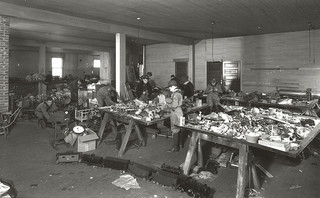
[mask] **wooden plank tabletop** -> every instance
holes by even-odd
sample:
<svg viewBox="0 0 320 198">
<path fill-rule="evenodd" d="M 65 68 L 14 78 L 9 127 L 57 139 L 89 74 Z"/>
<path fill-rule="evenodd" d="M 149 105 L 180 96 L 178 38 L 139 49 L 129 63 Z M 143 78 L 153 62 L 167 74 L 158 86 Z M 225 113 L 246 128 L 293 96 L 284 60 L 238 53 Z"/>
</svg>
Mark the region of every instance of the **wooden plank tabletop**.
<svg viewBox="0 0 320 198">
<path fill-rule="evenodd" d="M 270 103 L 258 102 L 254 102 L 256 101 L 249 103 L 252 105 L 250 106 L 263 107 L 272 107 L 276 108 L 293 109 L 299 109 L 301 110 L 312 109 L 317 102 L 318 104 L 318 99 L 314 99 L 314 100 L 306 102 L 307 103 L 302 103 L 286 104 Z M 247 103 L 249 102 L 245 100 L 240 98 L 227 97 L 223 97 L 219 100 L 223 101 L 236 102 Z"/>
<path fill-rule="evenodd" d="M 145 119 L 140 119 L 137 117 L 133 115 L 123 114 L 113 111 L 110 111 L 106 109 L 101 109 L 102 111 L 110 114 L 111 116 L 112 114 L 112 118 L 118 121 L 120 121 L 124 123 L 129 123 L 129 120 L 132 119 L 136 121 L 136 122 L 145 126 L 148 126 L 162 122 L 170 118 L 170 114 L 166 114 L 162 117 L 160 118 L 156 118 L 150 121 L 146 121 Z M 202 110 L 208 107 L 208 105 L 207 104 L 203 104 L 203 105 L 199 107 L 195 107 L 187 108 L 184 112 L 184 114 L 187 114 Z"/>
<path fill-rule="evenodd" d="M 240 139 L 234 138 L 230 136 L 225 135 L 201 129 L 193 128 L 194 127 L 179 126 L 177 127 L 191 131 L 197 132 L 201 134 L 206 134 L 206 135 L 219 137 L 218 140 L 223 142 L 221 143 L 226 144 L 230 144 L 231 146 L 230 142 L 238 143 L 246 145 L 257 148 L 276 153 L 290 157 L 296 158 L 310 143 L 319 133 L 320 131 L 320 123 L 315 126 L 315 127 L 309 134 L 309 135 L 300 142 L 300 146 L 297 150 L 283 151 L 264 146 L 257 143 L 252 143 L 248 142 L 244 139 Z"/>
</svg>

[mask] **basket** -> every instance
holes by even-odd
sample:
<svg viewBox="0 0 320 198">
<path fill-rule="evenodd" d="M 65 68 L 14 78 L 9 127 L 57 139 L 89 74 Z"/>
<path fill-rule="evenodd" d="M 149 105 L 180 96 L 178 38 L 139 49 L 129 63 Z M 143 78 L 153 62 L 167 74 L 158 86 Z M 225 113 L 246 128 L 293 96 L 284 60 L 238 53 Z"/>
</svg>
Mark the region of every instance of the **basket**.
<svg viewBox="0 0 320 198">
<path fill-rule="evenodd" d="M 247 133 L 246 135 L 245 133 L 246 140 L 247 142 L 256 143 L 257 143 L 260 136 L 260 134 L 254 133 Z"/>
</svg>

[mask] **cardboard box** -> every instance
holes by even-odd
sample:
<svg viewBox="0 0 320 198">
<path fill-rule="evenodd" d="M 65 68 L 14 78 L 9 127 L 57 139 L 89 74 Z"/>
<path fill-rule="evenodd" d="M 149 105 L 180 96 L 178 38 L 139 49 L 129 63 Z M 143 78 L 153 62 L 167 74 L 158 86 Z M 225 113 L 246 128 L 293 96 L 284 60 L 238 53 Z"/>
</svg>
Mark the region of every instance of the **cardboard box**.
<svg viewBox="0 0 320 198">
<path fill-rule="evenodd" d="M 99 139 L 98 135 L 93 131 L 91 129 L 87 128 L 85 131 L 86 135 L 80 136 L 78 136 L 77 141 L 77 152 L 86 152 L 91 150 L 95 150 L 96 148 L 96 140 Z"/>
</svg>

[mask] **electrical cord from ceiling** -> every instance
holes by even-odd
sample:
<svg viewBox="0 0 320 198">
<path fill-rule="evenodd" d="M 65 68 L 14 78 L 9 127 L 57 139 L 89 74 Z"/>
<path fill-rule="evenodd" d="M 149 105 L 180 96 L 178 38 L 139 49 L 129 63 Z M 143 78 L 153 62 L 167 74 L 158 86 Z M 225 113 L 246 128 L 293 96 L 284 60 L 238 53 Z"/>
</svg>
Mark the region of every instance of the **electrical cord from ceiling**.
<svg viewBox="0 0 320 198">
<path fill-rule="evenodd" d="M 214 49 L 213 51 L 214 47 L 213 42 L 214 37 L 213 30 L 214 30 L 213 27 L 215 25 L 215 21 L 213 21 L 211 22 L 212 28 L 211 33 L 211 37 L 212 43 L 211 41 L 212 47 L 211 45 L 212 49 L 212 59 L 213 61 Z"/>
</svg>

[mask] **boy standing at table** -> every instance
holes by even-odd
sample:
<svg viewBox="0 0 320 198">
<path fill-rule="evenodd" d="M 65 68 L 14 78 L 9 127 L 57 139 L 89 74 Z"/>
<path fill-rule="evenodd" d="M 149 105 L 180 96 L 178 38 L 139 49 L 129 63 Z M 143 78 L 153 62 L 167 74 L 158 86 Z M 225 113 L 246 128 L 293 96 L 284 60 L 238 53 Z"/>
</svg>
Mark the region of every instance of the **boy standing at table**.
<svg viewBox="0 0 320 198">
<path fill-rule="evenodd" d="M 171 130 L 173 137 L 173 146 L 166 152 L 178 152 L 180 149 L 180 128 L 176 126 L 174 126 L 179 124 L 179 118 L 183 116 L 183 112 L 181 107 L 182 105 L 183 97 L 178 88 L 178 83 L 174 80 L 170 80 L 168 84 L 169 89 L 172 93 L 171 97 L 167 102 L 168 108 L 171 109 L 170 120 L 171 126 Z"/>
</svg>

